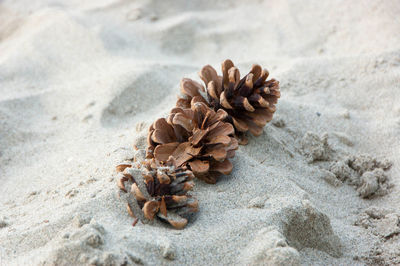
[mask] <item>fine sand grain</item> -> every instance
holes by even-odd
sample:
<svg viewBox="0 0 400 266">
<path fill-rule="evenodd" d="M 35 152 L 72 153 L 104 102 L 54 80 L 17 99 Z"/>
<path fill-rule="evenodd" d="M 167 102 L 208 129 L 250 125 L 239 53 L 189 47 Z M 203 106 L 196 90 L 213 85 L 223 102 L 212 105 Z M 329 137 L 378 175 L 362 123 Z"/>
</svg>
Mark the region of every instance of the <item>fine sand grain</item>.
<svg viewBox="0 0 400 266">
<path fill-rule="evenodd" d="M 400 264 L 400 3 L 396 1 L 186 1 L 182 0 L 166 1 L 21 1 L 2 0 L 0 4 L 0 265 L 129 265 L 133 264 L 156 265 L 296 265 L 300 264 L 329 265 Z M 241 146 L 233 161 L 234 169 L 231 175 L 222 177 L 216 186 L 197 181 L 193 193 L 199 200 L 200 211 L 193 216 L 185 230 L 175 230 L 161 223 L 133 225 L 118 195 L 115 165 L 133 156 L 133 144 L 144 149 L 147 127 L 157 118 L 165 115 L 174 105 L 182 76 L 199 80 L 197 73 L 203 65 L 210 64 L 219 70 L 220 63 L 227 58 L 232 59 L 244 74 L 255 62 L 267 68 L 273 77 L 281 81 L 282 94 L 274 120 L 266 126 L 260 138 L 250 137 L 248 146 Z"/>
</svg>

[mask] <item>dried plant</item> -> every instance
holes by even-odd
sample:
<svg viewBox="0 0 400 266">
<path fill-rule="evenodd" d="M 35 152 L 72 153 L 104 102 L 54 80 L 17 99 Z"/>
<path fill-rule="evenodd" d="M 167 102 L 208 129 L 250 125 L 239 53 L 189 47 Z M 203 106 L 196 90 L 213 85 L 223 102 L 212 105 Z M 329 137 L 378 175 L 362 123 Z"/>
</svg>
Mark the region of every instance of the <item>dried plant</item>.
<svg viewBox="0 0 400 266">
<path fill-rule="evenodd" d="M 117 166 L 117 171 L 121 171 L 122 175 L 118 182 L 119 188 L 127 194 L 127 209 L 129 214 L 133 217 L 139 219 L 144 223 L 151 221 L 156 217 L 178 229 L 185 227 L 188 221 L 185 216 L 198 210 L 198 201 L 186 193 L 193 188 L 194 184 L 192 180 L 194 176 L 192 172 L 184 168 L 166 167 L 158 166 L 154 160 L 148 160 L 139 164 L 140 169 L 127 164 Z M 126 188 L 128 182 L 131 188 Z"/>
</svg>

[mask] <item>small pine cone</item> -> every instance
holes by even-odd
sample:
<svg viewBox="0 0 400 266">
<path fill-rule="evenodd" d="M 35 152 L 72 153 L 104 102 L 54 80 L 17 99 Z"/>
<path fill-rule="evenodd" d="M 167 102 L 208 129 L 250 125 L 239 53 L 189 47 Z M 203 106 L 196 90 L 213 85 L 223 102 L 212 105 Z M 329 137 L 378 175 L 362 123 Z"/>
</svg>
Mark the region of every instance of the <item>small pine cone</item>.
<svg viewBox="0 0 400 266">
<path fill-rule="evenodd" d="M 123 176 L 118 183 L 118 185 L 122 191 L 127 192 L 125 182 L 131 182 L 131 188 L 129 192 L 127 207 L 129 215 L 137 217 L 145 223 L 152 220 L 156 217 L 163 221 L 168 223 L 177 229 L 185 227 L 188 221 L 185 217 L 189 214 L 198 211 L 198 201 L 186 193 L 193 188 L 194 184 L 192 180 L 194 176 L 192 172 L 184 168 L 164 167 L 156 166 L 153 160 L 147 160 L 143 165 L 142 169 L 126 167 L 123 171 Z M 117 170 L 121 170 L 121 167 L 117 166 Z"/>
<path fill-rule="evenodd" d="M 192 171 L 196 177 L 203 180 L 208 183 L 215 183 L 219 174 L 229 174 L 233 167 L 231 163 L 228 159 L 234 157 L 235 151 L 238 147 L 238 142 L 233 136 L 234 130 L 232 125 L 223 121 L 227 118 L 227 113 L 221 109 L 216 112 L 208 107 L 200 98 L 193 97 L 190 101 L 191 109 L 177 107 L 173 109 L 167 119 L 162 118 L 156 121 L 150 128 L 148 139 L 150 150 L 154 151 L 152 154 L 158 163 L 162 165 L 173 165 L 176 167 L 186 166 Z"/>
<path fill-rule="evenodd" d="M 199 74 L 201 78 L 207 86 L 207 94 L 210 105 L 216 110 L 223 108 L 228 114 L 228 121 L 232 122 L 235 128 L 236 132 L 244 133 L 249 131 L 255 136 L 259 136 L 267 122 L 271 121 L 276 108 L 275 104 L 280 96 L 279 83 L 276 79 L 266 80 L 269 74 L 267 70 L 263 69 L 258 65 L 254 65 L 248 74 L 241 79 L 239 71 L 234 65 L 232 61 L 228 59 L 222 63 L 222 76 L 218 76 L 214 68 L 209 65 L 204 66 Z"/>
</svg>

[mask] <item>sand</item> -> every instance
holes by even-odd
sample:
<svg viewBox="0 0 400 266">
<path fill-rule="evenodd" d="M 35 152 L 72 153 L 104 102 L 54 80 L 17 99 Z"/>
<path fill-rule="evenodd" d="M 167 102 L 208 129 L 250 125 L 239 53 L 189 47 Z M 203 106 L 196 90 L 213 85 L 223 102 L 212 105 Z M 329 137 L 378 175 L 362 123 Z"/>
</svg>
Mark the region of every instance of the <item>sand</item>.
<svg viewBox="0 0 400 266">
<path fill-rule="evenodd" d="M 400 264 L 400 47 L 400 4 L 395 1 L 221 1 L 17 1 L 0 1 L 0 265 L 129 265 L 133 264 L 156 265 L 277 265 Z M 115 165 L 133 156 L 133 143 L 144 149 L 147 128 L 156 118 L 166 115 L 175 102 L 181 77 L 198 79 L 197 73 L 204 64 L 211 64 L 217 69 L 225 58 L 231 58 L 244 74 L 256 62 L 269 69 L 271 76 L 281 81 L 282 94 L 274 120 L 266 126 L 260 138 L 250 137 L 248 146 L 241 146 L 233 160 L 234 169 L 231 175 L 222 177 L 216 186 L 197 181 L 193 193 L 200 201 L 200 211 L 193 216 L 185 230 L 175 230 L 161 223 L 133 225 L 118 194 Z"/>
</svg>

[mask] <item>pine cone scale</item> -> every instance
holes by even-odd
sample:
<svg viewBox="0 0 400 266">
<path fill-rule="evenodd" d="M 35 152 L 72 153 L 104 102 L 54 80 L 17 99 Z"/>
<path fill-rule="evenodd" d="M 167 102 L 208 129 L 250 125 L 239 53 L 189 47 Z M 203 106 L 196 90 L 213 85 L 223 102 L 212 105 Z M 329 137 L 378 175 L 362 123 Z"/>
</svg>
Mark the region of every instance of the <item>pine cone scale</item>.
<svg viewBox="0 0 400 266">
<path fill-rule="evenodd" d="M 238 118 L 232 117 L 233 123 L 235 128 L 240 132 L 245 132 L 249 130 L 249 128 L 246 122 L 245 121 Z"/>
<path fill-rule="evenodd" d="M 155 148 L 154 152 L 154 156 L 157 160 L 166 162 L 171 154 L 175 151 L 179 144 L 179 142 L 171 142 L 173 143 L 162 144 L 164 145 L 159 145 Z"/>
<path fill-rule="evenodd" d="M 160 206 L 159 209 L 160 207 L 160 212 L 163 216 L 167 216 L 168 215 L 167 212 L 167 208 L 164 197 L 161 198 Z"/>
<path fill-rule="evenodd" d="M 200 78 L 203 80 L 207 87 L 210 81 L 214 81 L 218 88 L 219 87 L 221 86 L 221 79 L 219 78 L 217 73 L 213 67 L 209 65 L 205 65 L 199 73 Z"/>
<path fill-rule="evenodd" d="M 229 102 L 226 95 L 225 91 L 223 91 L 220 95 L 220 102 L 221 106 L 222 106 L 227 109 L 234 109 L 230 103 Z"/>
<path fill-rule="evenodd" d="M 219 135 L 221 136 L 215 136 L 217 137 L 209 138 L 208 135 L 206 139 L 207 141 L 206 145 L 210 145 L 221 144 L 227 145 L 231 142 L 231 138 L 229 136 L 223 135 Z"/>
<path fill-rule="evenodd" d="M 229 69 L 230 69 L 235 66 L 234 65 L 233 62 L 229 59 L 228 59 L 224 61 L 221 66 L 223 75 L 222 76 L 223 84 L 224 88 L 227 88 L 229 83 L 229 77 L 228 73 Z"/>
<path fill-rule="evenodd" d="M 198 145 L 200 141 L 202 141 L 205 136 L 209 133 L 209 128 L 205 129 L 207 130 L 198 129 L 194 131 L 193 136 L 189 138 L 189 140 L 192 144 L 192 145 L 196 146 Z"/>
<path fill-rule="evenodd" d="M 151 200 L 153 201 L 148 201 L 144 204 L 143 209 L 144 215 L 147 219 L 152 220 L 153 220 L 160 207 L 160 205 L 158 201 L 157 201 Z"/>
<path fill-rule="evenodd" d="M 253 121 L 249 120 L 248 122 L 247 120 L 247 124 L 249 127 L 249 131 L 255 136 L 259 136 L 261 135 L 263 131 L 263 127 L 257 126 Z"/>
<path fill-rule="evenodd" d="M 209 162 L 207 161 L 195 160 L 191 162 L 190 161 L 189 165 L 195 175 L 203 175 L 207 173 L 208 173 L 209 169 Z"/>
<path fill-rule="evenodd" d="M 178 125 L 182 127 L 187 131 L 191 131 L 192 130 L 194 126 L 193 124 L 193 120 L 189 117 L 182 113 L 178 113 L 174 114 L 172 121 L 173 124 Z"/>
<path fill-rule="evenodd" d="M 181 86 L 181 92 L 190 96 L 193 97 L 201 95 L 199 92 L 199 90 L 204 92 L 204 90 L 203 86 L 199 83 L 190 79 L 185 78 L 181 80 L 180 88 Z"/>
<path fill-rule="evenodd" d="M 219 122 L 218 123 L 214 128 L 210 129 L 210 131 L 207 136 L 210 139 L 216 138 L 220 136 L 227 136 L 233 134 L 234 134 L 234 129 L 232 125 L 227 123 Z"/>
<path fill-rule="evenodd" d="M 190 143 L 188 142 L 183 142 L 185 143 L 181 143 L 174 151 L 171 155 L 175 160 L 175 166 L 178 167 L 182 165 L 193 157 L 193 156 L 186 152 L 190 149 Z"/>
<path fill-rule="evenodd" d="M 167 138 L 169 139 L 164 142 L 165 143 L 176 141 L 175 133 L 174 132 L 172 126 L 168 124 L 165 118 L 161 118 L 157 120 L 156 121 L 154 124 L 154 129 L 164 135 L 165 138 Z M 155 142 L 157 142 L 156 140 Z"/>
</svg>

